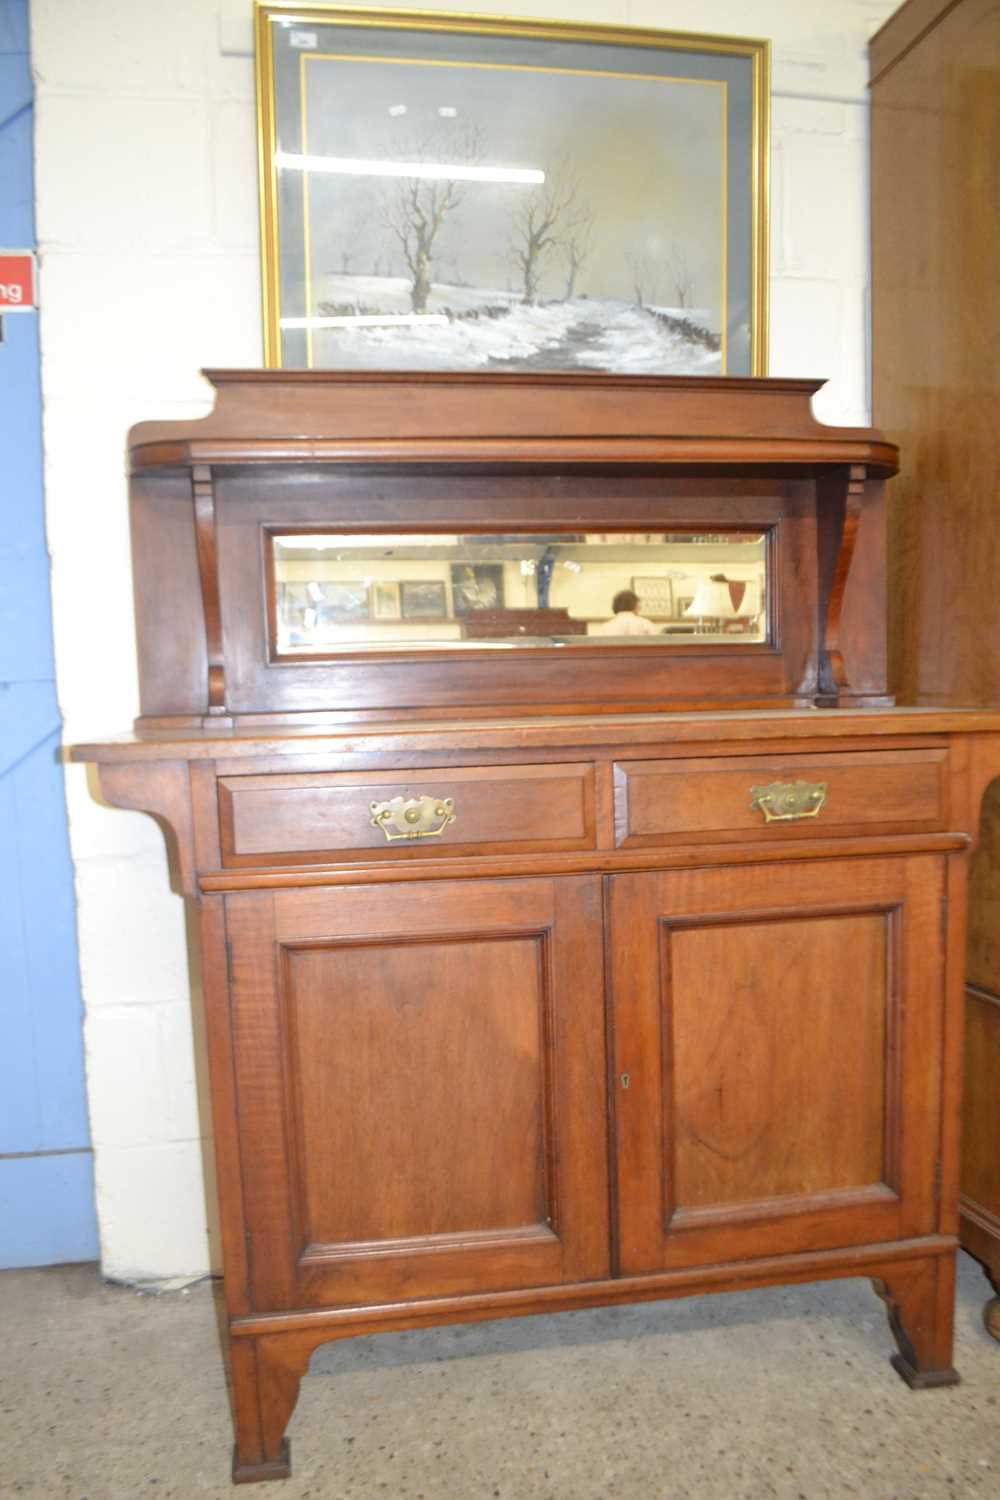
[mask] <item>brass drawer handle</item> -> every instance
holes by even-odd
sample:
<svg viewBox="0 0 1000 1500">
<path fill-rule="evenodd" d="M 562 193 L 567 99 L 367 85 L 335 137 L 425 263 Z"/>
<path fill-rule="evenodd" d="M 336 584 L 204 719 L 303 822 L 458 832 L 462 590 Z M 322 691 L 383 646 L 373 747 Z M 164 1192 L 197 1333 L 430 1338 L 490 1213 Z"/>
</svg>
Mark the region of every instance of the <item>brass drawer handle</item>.
<svg viewBox="0 0 1000 1500">
<path fill-rule="evenodd" d="M 802 780 L 788 783 L 775 782 L 768 785 L 751 787 L 751 808 L 763 814 L 765 822 L 797 820 L 817 816 L 824 805 L 828 783 L 809 783 Z"/>
<path fill-rule="evenodd" d="M 403 839 L 432 838 L 441 836 L 447 826 L 456 820 L 453 799 L 434 797 L 424 794 L 417 797 L 396 796 L 386 802 L 370 802 L 371 825 L 382 830 L 388 842 Z"/>
</svg>

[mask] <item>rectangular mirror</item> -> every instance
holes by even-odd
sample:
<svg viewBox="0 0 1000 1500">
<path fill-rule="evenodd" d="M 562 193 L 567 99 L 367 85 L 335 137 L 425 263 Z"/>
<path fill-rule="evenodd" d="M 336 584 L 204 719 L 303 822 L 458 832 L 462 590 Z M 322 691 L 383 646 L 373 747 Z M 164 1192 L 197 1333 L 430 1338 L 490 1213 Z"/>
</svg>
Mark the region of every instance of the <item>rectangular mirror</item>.
<svg viewBox="0 0 1000 1500">
<path fill-rule="evenodd" d="M 290 533 L 269 535 L 269 581 L 272 647 L 275 657 L 321 657 L 360 651 L 605 646 L 653 647 L 758 644 L 768 640 L 768 534 L 759 531 L 724 534 L 626 533 L 469 535 L 397 533 Z"/>
</svg>

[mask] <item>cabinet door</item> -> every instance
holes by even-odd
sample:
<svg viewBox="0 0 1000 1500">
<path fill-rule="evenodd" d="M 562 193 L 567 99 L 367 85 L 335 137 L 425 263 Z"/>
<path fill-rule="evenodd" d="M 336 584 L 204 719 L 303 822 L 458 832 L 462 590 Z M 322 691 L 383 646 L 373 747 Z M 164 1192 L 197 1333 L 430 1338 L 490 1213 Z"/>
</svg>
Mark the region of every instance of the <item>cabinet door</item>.
<svg viewBox="0 0 1000 1500">
<path fill-rule="evenodd" d="M 620 1269 L 630 1273 L 912 1236 L 934 1230 L 944 988 L 943 932 L 944 866 L 940 859 L 924 858 L 849 860 L 617 876 L 610 880 Z"/>
<path fill-rule="evenodd" d="M 226 899 L 245 1212 L 249 1228 L 251 1285 L 256 1308 L 372 1302 L 559 1283 L 602 1276 L 608 1271 L 607 1148 L 600 879 L 441 881 L 239 894 Z"/>
</svg>

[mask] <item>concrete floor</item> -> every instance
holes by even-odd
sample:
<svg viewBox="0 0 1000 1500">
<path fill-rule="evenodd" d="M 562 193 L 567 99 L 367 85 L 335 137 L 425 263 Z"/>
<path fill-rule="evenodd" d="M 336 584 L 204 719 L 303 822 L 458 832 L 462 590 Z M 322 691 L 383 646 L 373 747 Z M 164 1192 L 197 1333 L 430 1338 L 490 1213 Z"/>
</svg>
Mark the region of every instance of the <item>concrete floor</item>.
<svg viewBox="0 0 1000 1500">
<path fill-rule="evenodd" d="M 1000 1498 L 1000 1346 L 983 1332 L 979 1316 L 988 1286 L 975 1264 L 962 1256 L 955 1361 L 965 1380 L 958 1388 L 914 1393 L 888 1367 L 892 1346 L 883 1310 L 866 1282 L 854 1281 L 391 1335 L 330 1346 L 317 1352 L 291 1423 L 294 1477 L 282 1484 L 232 1491 L 228 1482 L 231 1437 L 212 1286 L 154 1296 L 103 1285 L 92 1266 L 0 1273 L 0 1495 L 64 1500 L 178 1500 L 258 1494 L 280 1500 L 656 1500 L 841 1500 L 954 1500 L 960 1496 Z"/>
</svg>

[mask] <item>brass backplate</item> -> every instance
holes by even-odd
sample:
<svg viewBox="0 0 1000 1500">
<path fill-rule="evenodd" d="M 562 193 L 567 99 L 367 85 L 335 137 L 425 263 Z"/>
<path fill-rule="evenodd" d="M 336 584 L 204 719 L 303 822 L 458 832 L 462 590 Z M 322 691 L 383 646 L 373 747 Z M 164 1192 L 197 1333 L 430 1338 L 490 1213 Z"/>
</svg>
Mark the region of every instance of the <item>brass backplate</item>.
<svg viewBox="0 0 1000 1500">
<path fill-rule="evenodd" d="M 370 803 L 371 825 L 382 830 L 388 842 L 403 839 L 439 838 L 446 828 L 457 819 L 453 798 L 439 798 L 424 794 L 415 797 L 396 796 L 386 801 Z"/>
<path fill-rule="evenodd" d="M 798 820 L 817 816 L 825 803 L 827 788 L 827 783 L 812 783 L 799 780 L 792 782 L 775 782 L 768 785 L 751 787 L 751 808 L 762 813 L 766 822 Z"/>
</svg>

